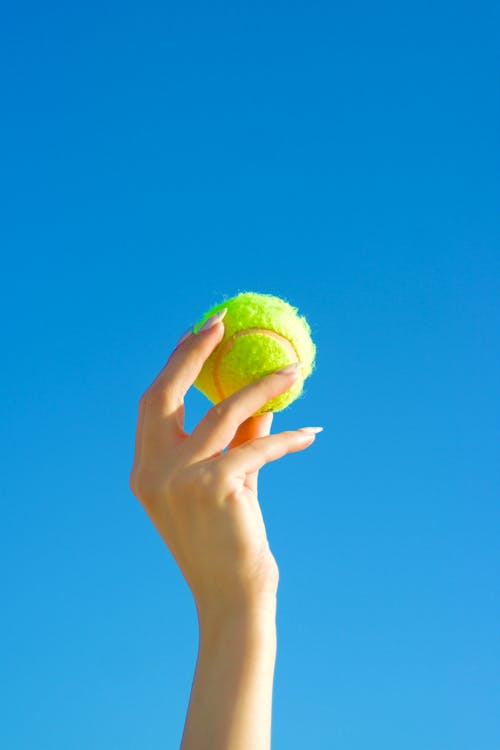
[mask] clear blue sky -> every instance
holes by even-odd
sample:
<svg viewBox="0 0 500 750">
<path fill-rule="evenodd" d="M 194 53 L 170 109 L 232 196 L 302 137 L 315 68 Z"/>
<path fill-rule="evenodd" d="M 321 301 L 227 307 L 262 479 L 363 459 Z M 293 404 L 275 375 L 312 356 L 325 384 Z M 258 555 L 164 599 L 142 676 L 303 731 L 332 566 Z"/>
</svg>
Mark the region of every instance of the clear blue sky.
<svg viewBox="0 0 500 750">
<path fill-rule="evenodd" d="M 11 750 L 157 750 L 179 745 L 197 649 L 195 608 L 177 568 L 128 488 L 138 398 L 162 366 L 178 337 L 208 306 L 245 289 L 283 295 L 309 317 L 318 348 L 318 366 L 301 401 L 275 418 L 275 430 L 320 423 L 326 428 L 311 449 L 265 468 L 261 476 L 261 500 L 272 547 L 281 569 L 272 750 L 497 750 L 499 746 L 499 412 L 500 352 L 498 15 L 493 2 L 348 3 L 314 2 L 53 3 L 4 4 L 0 21 L 0 175 L 2 473 L 0 667 L 0 745 Z M 201 393 L 188 394 L 188 427 L 194 426 L 209 406 Z"/>
</svg>

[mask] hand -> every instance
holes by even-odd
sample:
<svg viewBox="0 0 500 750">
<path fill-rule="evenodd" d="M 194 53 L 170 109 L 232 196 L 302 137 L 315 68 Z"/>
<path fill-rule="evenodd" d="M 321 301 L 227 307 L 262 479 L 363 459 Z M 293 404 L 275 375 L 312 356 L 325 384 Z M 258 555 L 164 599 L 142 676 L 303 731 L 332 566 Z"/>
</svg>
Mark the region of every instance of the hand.
<svg viewBox="0 0 500 750">
<path fill-rule="evenodd" d="M 183 428 L 185 394 L 195 380 L 205 361 L 224 336 L 221 315 L 216 315 L 196 334 L 191 334 L 177 346 L 164 368 L 140 399 L 134 462 L 130 477 L 130 488 L 141 502 L 178 564 L 193 594 L 200 618 L 215 611 L 226 613 L 257 607 L 275 598 L 278 581 L 278 567 L 269 547 L 264 523 L 257 496 L 258 471 L 264 464 L 311 445 L 318 429 L 308 428 L 269 435 L 273 414 L 254 417 L 255 412 L 270 399 L 288 390 L 298 375 L 298 367 L 269 375 L 253 383 L 211 408 L 190 436 Z"/>
</svg>

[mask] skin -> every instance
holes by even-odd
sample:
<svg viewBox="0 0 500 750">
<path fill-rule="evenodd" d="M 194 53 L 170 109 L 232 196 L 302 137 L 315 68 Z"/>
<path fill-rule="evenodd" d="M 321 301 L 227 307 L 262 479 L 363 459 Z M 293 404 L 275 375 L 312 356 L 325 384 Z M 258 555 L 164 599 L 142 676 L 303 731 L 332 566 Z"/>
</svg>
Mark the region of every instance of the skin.
<svg viewBox="0 0 500 750">
<path fill-rule="evenodd" d="M 195 599 L 199 626 L 199 652 L 182 742 L 181 750 L 266 750 L 270 748 L 273 675 L 276 655 L 276 596 L 279 576 L 278 567 L 270 549 L 257 494 L 259 468 L 287 454 L 307 448 L 315 439 L 315 427 L 269 435 L 273 415 L 251 416 L 270 399 L 288 390 L 297 376 L 297 370 L 272 374 L 250 385 L 212 408 L 190 435 L 184 429 L 184 399 L 205 361 L 224 336 L 221 315 L 213 317 L 200 332 L 183 337 L 161 372 L 140 399 L 134 461 L 129 483 L 176 561 Z"/>
</svg>

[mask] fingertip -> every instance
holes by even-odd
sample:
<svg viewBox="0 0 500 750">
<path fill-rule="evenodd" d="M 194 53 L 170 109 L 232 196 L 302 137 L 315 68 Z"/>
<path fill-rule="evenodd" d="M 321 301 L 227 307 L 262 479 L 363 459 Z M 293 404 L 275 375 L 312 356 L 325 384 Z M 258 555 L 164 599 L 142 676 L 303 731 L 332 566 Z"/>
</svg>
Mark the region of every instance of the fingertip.
<svg viewBox="0 0 500 750">
<path fill-rule="evenodd" d="M 299 430 L 293 432 L 294 438 L 292 444 L 294 446 L 291 450 L 291 452 L 304 450 L 311 446 L 315 442 L 316 438 L 316 434 L 303 432 Z"/>
<path fill-rule="evenodd" d="M 318 434 L 322 432 L 324 428 L 320 426 L 316 426 L 318 427 L 306 427 L 298 428 L 298 432 L 305 434 L 310 434 L 314 435 Z"/>
<path fill-rule="evenodd" d="M 190 346 L 208 346 L 210 353 L 220 344 L 224 336 L 224 325 L 221 319 L 215 321 L 211 326 L 205 329 L 200 329 L 197 331 L 193 328 L 193 334 L 190 340 Z"/>
<path fill-rule="evenodd" d="M 219 344 L 224 332 L 224 326 L 220 320 L 203 332 L 195 333 L 195 327 L 188 329 L 180 338 L 175 348 L 170 354 L 166 363 L 154 382 L 155 387 L 163 389 L 167 386 L 183 396 L 195 381 L 205 362 Z"/>
<path fill-rule="evenodd" d="M 205 333 L 217 327 L 221 323 L 227 312 L 227 308 L 223 308 L 225 309 L 220 310 L 205 321 L 196 333 Z"/>
<path fill-rule="evenodd" d="M 269 435 L 273 418 L 272 411 L 264 414 L 250 417 L 241 423 L 234 437 L 229 446 L 231 449 L 251 440 Z"/>
<path fill-rule="evenodd" d="M 316 435 L 315 434 L 307 433 L 301 433 L 299 432 L 297 436 L 301 442 L 306 443 L 304 444 L 308 445 L 316 440 Z"/>
<path fill-rule="evenodd" d="M 299 374 L 299 370 L 302 364 L 301 362 L 294 362 L 276 371 L 272 374 L 278 375 L 295 377 Z"/>
<path fill-rule="evenodd" d="M 272 386 L 273 390 L 278 388 L 278 393 L 282 393 L 287 391 L 294 385 L 301 375 L 300 363 L 292 363 L 284 368 L 274 371 L 263 377 L 270 380 L 268 381 L 273 384 Z"/>
<path fill-rule="evenodd" d="M 181 358 L 190 356 L 192 352 L 199 350 L 201 347 L 203 359 L 206 359 L 218 345 L 224 334 L 224 327 L 221 321 L 216 321 L 216 323 L 203 331 L 202 330 L 196 331 L 196 326 L 192 326 L 182 335 L 170 356 L 180 357 Z"/>
<path fill-rule="evenodd" d="M 195 327 L 191 326 L 184 332 L 178 341 L 174 350 L 175 351 L 191 336 L 192 336 L 194 332 L 194 328 Z"/>
<path fill-rule="evenodd" d="M 274 412 L 265 412 L 265 413 L 253 416 L 249 418 L 253 422 L 251 423 L 257 427 L 256 432 L 261 435 L 269 435 L 273 421 L 274 416 Z"/>
</svg>

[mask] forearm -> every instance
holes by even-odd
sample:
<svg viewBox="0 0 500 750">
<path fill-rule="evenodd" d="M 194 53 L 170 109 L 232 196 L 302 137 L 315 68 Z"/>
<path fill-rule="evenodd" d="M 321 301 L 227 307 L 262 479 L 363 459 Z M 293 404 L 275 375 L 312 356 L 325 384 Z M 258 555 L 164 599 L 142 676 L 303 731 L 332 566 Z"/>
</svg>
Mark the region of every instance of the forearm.
<svg viewBox="0 0 500 750">
<path fill-rule="evenodd" d="M 248 613 L 240 613 L 227 617 L 200 617 L 200 638 L 198 658 L 181 750 L 269 750 L 271 740 L 271 720 L 274 668 L 276 656 L 276 637 L 275 614 L 272 607 Z"/>
</svg>

